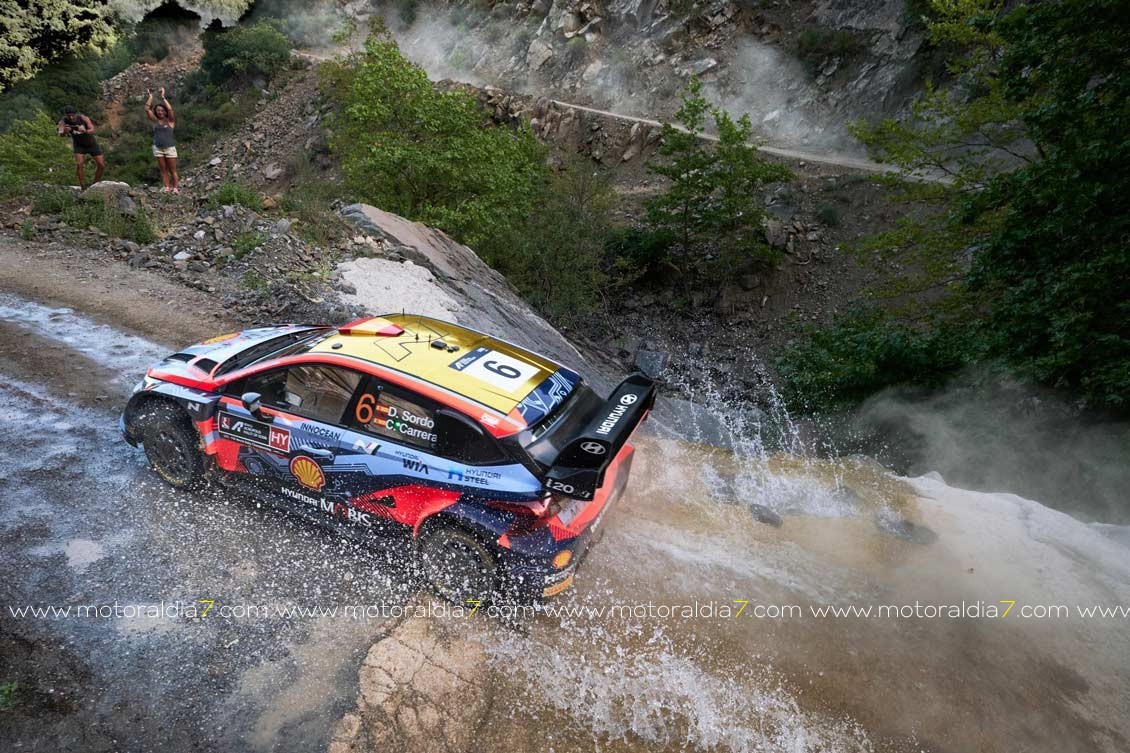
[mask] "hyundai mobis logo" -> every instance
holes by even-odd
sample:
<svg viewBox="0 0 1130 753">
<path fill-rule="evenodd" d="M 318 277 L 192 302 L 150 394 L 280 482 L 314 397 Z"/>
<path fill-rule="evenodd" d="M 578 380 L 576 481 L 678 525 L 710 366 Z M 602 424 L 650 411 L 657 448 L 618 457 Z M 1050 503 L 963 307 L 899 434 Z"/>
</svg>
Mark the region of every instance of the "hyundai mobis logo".
<svg viewBox="0 0 1130 753">
<path fill-rule="evenodd" d="M 638 401 L 639 397 L 635 394 L 629 393 L 620 397 L 617 404 L 602 422 L 596 430 L 595 433 L 599 435 L 606 435 L 610 434 L 630 408 L 633 405 Z"/>
<path fill-rule="evenodd" d="M 218 419 L 218 432 L 222 436 L 250 446 L 276 453 L 290 453 L 290 431 L 267 423 L 237 416 L 226 412 L 220 412 Z"/>
</svg>

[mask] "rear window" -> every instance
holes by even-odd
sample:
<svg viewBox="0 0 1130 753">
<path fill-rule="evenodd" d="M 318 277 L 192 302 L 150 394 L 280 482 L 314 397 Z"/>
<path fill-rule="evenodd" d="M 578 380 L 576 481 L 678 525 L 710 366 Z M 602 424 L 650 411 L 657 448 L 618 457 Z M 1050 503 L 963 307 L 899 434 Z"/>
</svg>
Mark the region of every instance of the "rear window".
<svg viewBox="0 0 1130 753">
<path fill-rule="evenodd" d="M 530 441 L 524 443 L 525 450 L 535 461 L 544 466 L 551 465 L 561 449 L 579 434 L 600 409 L 604 402 L 591 388 L 584 384 L 580 384 L 558 410 L 532 432 Z"/>
</svg>

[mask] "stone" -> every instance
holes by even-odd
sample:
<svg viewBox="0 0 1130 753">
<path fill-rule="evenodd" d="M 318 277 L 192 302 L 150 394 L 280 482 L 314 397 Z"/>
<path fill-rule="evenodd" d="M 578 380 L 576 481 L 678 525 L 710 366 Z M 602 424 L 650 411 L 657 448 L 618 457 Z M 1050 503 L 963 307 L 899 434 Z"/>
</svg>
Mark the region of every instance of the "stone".
<svg viewBox="0 0 1130 753">
<path fill-rule="evenodd" d="M 528 67 L 532 70 L 536 70 L 540 68 L 553 57 L 554 53 L 552 48 L 545 42 L 539 39 L 536 39 L 531 42 L 527 51 L 526 59 Z"/>
<path fill-rule="evenodd" d="M 769 219 L 765 221 L 764 232 L 765 239 L 771 248 L 780 249 L 784 248 L 787 244 L 789 239 L 788 232 L 784 224 L 778 220 L 773 219 Z"/>
<path fill-rule="evenodd" d="M 277 179 L 283 175 L 285 171 L 283 167 L 277 163 L 270 163 L 264 168 L 263 173 L 264 176 L 267 180 L 272 181 Z"/>
<path fill-rule="evenodd" d="M 704 58 L 691 64 L 690 70 L 695 76 L 700 76 L 714 69 L 718 66 L 718 61 L 713 58 Z"/>
<path fill-rule="evenodd" d="M 193 238 L 197 241 L 203 241 L 205 237 L 205 230 L 198 230 L 193 234 Z"/>
<path fill-rule="evenodd" d="M 174 262 L 186 262 L 192 258 L 192 254 L 187 251 L 179 251 L 173 257 Z"/>
<path fill-rule="evenodd" d="M 209 165 L 213 167 L 219 166 L 222 162 L 222 158 L 216 157 L 209 161 Z"/>
<path fill-rule="evenodd" d="M 281 234 L 285 234 L 289 232 L 293 224 L 292 220 L 285 218 L 279 220 L 276 224 L 276 231 Z"/>
</svg>

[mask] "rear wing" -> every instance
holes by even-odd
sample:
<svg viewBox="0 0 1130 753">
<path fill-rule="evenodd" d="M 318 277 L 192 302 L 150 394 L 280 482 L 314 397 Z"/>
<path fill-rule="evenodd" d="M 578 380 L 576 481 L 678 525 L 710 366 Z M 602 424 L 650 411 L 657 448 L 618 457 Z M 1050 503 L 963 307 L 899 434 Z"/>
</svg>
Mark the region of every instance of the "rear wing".
<svg viewBox="0 0 1130 753">
<path fill-rule="evenodd" d="M 564 446 L 544 475 L 544 484 L 549 491 L 580 500 L 591 500 L 603 483 L 605 472 L 637 427 L 654 405 L 656 388 L 654 380 L 642 373 L 634 373 L 627 377 L 613 390 L 612 394 L 581 432 Z"/>
</svg>

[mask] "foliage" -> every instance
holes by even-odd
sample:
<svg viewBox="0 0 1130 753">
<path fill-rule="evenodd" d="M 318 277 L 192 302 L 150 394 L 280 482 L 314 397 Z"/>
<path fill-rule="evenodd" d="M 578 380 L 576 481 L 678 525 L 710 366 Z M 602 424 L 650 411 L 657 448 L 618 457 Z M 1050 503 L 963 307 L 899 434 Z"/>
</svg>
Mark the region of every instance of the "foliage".
<svg viewBox="0 0 1130 753">
<path fill-rule="evenodd" d="M 333 143 L 347 179 L 347 187 L 362 199 L 393 212 L 439 227 L 476 249 L 490 264 L 505 256 L 516 229 L 533 210 L 546 176 L 544 151 L 526 125 L 515 129 L 486 127 L 487 115 L 470 96 L 461 92 L 440 92 L 433 88 L 424 70 L 406 59 L 389 38 L 373 36 L 356 62 Z"/>
<path fill-rule="evenodd" d="M 985 333 L 990 355 L 1002 358 L 1021 373 L 1048 384 L 1075 390 L 1095 405 L 1124 410 L 1130 407 L 1130 285 L 1125 271 L 1130 263 L 1130 130 L 1130 18 L 1117 0 L 1063 0 L 1006 7 L 989 0 L 934 0 L 931 39 L 960 51 L 949 66 L 955 86 L 929 89 L 914 108 L 911 119 L 856 126 L 856 131 L 878 158 L 898 165 L 910 178 L 925 171 L 946 176 L 948 183 L 910 183 L 906 195 L 935 203 L 937 209 L 918 220 L 906 220 L 880 243 L 915 255 L 935 281 L 967 301 L 965 316 Z"/>
<path fill-rule="evenodd" d="M 560 172 L 553 176 L 540 193 L 539 207 L 518 230 L 510 246 L 510 253 L 499 261 L 499 268 L 534 305 L 558 325 L 571 326 L 584 321 L 601 302 L 599 295 L 609 281 L 604 268 L 604 244 L 609 232 L 614 193 L 608 178 L 597 171 L 591 162 L 579 157 L 572 157 Z"/>
<path fill-rule="evenodd" d="M 115 36 L 109 4 L 102 0 L 39 0 L 29 7 L 29 3 L 15 0 L 0 0 L 0 92 L 17 81 L 31 77 L 46 64 L 63 56 L 88 48 L 105 48 L 114 41 Z"/>
<path fill-rule="evenodd" d="M 709 176 L 715 162 L 715 156 L 702 145 L 702 136 L 709 107 L 702 93 L 702 82 L 695 76 L 688 85 L 680 108 L 675 115 L 678 125 L 667 122 L 662 125 L 662 141 L 657 153 L 667 161 L 650 163 L 648 169 L 670 181 L 665 192 L 647 203 L 647 215 L 652 228 L 669 230 L 684 254 L 690 254 L 704 238 L 707 228 L 707 219 L 713 188 Z"/>
<path fill-rule="evenodd" d="M 133 214 L 126 214 L 118 208 L 112 196 L 108 195 L 84 197 L 76 191 L 66 188 L 53 188 L 37 192 L 32 198 L 32 211 L 39 214 L 57 214 L 60 220 L 71 227 L 83 229 L 93 227 L 112 236 L 131 240 L 140 244 L 148 244 L 157 238 L 156 230 L 144 210 L 140 208 Z"/>
<path fill-rule="evenodd" d="M 208 197 L 208 205 L 214 209 L 226 205 L 239 205 L 257 211 L 261 211 L 263 207 L 262 197 L 257 191 L 237 181 L 229 179 L 218 186 Z"/>
<path fill-rule="evenodd" d="M 233 242 L 233 246 L 234 258 L 237 260 L 241 259 L 256 250 L 265 243 L 267 239 L 261 232 L 255 231 L 246 231 L 236 236 Z"/>
<path fill-rule="evenodd" d="M 788 169 L 763 161 L 752 141 L 752 124 L 745 114 L 736 120 L 719 108 L 711 109 L 702 93 L 702 82 L 694 77 L 688 86 L 676 118 L 678 124 L 663 123 L 663 141 L 657 153 L 666 161 L 649 163 L 649 170 L 668 179 L 666 191 L 647 202 L 647 216 L 651 231 L 665 231 L 673 237 L 680 253 L 687 256 L 708 246 L 721 251 L 731 258 L 766 259 L 770 250 L 762 243 L 760 228 L 764 214 L 758 199 L 760 187 L 767 183 L 789 179 Z M 711 116 L 718 133 L 718 142 L 714 148 L 707 148 L 702 137 L 707 114 Z"/>
<path fill-rule="evenodd" d="M 9 181 L 34 181 L 50 183 L 64 183 L 73 173 L 73 160 L 67 139 L 58 137 L 55 119 L 40 110 L 29 119 L 18 122 L 7 132 L 0 135 L 0 175 L 8 176 Z"/>
<path fill-rule="evenodd" d="M 15 708 L 19 702 L 19 685 L 18 681 L 12 681 L 0 685 L 0 711 L 9 711 Z"/>
<path fill-rule="evenodd" d="M 203 35 L 204 56 L 201 61 L 201 68 L 213 83 L 219 83 L 234 78 L 248 78 L 256 76 L 270 78 L 289 64 L 291 44 L 289 40 L 269 22 L 261 21 L 252 25 L 210 30 Z"/>
<path fill-rule="evenodd" d="M 92 118 L 97 125 L 102 115 L 100 103 L 101 81 L 118 73 L 132 62 L 132 54 L 128 45 L 123 40 L 104 51 L 86 50 L 63 56 L 43 68 L 34 76 L 16 83 L 0 96 L 0 132 L 6 131 L 15 123 L 26 119 L 41 109 L 56 118 L 60 117 L 62 108 L 70 104 Z"/>
<path fill-rule="evenodd" d="M 786 349 L 776 365 L 786 387 L 785 398 L 793 405 L 812 412 L 824 412 L 852 406 L 885 387 L 909 383 L 926 388 L 938 388 L 979 356 L 978 342 L 961 323 L 939 320 L 926 327 L 916 327 L 875 310 L 860 310 L 838 318 L 827 328 L 810 327 Z"/>
<path fill-rule="evenodd" d="M 667 259 L 674 240 L 672 233 L 664 228 L 658 230 L 633 227 L 612 229 L 606 237 L 604 245 L 608 266 L 617 272 L 629 278 L 645 275 L 655 270 L 659 264 Z"/>
<path fill-rule="evenodd" d="M 340 184 L 328 180 L 305 155 L 299 155 L 291 162 L 289 172 L 293 177 L 289 188 L 282 198 L 279 210 L 296 219 L 296 229 L 308 243 L 329 248 L 347 234 L 348 226 L 338 213 L 330 209 L 332 201 L 342 198 L 343 188 Z"/>
</svg>

